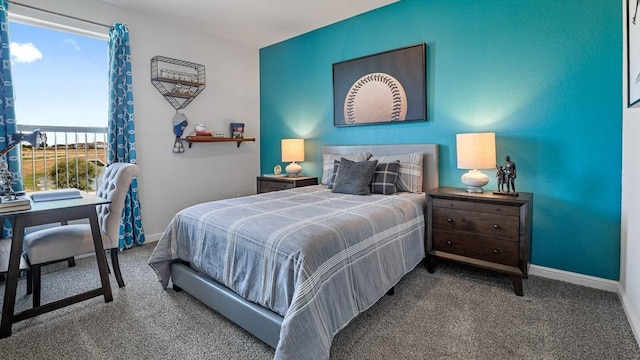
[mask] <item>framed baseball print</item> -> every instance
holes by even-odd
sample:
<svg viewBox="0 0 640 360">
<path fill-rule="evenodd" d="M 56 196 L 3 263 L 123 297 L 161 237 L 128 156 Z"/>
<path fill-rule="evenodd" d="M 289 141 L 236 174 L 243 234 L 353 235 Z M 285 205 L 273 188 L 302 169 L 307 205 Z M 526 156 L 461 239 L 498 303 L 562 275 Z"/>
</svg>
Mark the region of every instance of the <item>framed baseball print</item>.
<svg viewBox="0 0 640 360">
<path fill-rule="evenodd" d="M 426 80 L 425 69 L 426 45 L 423 43 L 415 45 L 362 57 L 333 64 L 334 116 L 334 126 L 344 126 L 391 123 L 409 121 L 426 121 Z"/>
</svg>

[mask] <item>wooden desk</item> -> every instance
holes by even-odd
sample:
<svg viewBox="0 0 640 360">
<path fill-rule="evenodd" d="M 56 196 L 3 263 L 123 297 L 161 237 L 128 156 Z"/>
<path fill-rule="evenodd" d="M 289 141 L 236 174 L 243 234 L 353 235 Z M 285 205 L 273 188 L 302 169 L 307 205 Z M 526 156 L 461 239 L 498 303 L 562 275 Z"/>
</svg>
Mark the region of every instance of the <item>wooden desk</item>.
<svg viewBox="0 0 640 360">
<path fill-rule="evenodd" d="M 1 214 L 13 218 L 13 234 L 5 290 L 0 330 L 0 338 L 10 337 L 12 324 L 35 316 L 95 297 L 103 295 L 106 303 L 113 300 L 108 274 L 107 266 L 96 209 L 96 205 L 106 204 L 110 201 L 81 191 L 82 198 L 31 203 L 31 209 Z M 81 294 L 75 295 L 14 314 L 15 302 L 19 273 L 19 268 L 22 250 L 24 231 L 26 227 L 73 220 L 88 218 L 91 226 L 101 283 L 101 287 Z"/>
</svg>

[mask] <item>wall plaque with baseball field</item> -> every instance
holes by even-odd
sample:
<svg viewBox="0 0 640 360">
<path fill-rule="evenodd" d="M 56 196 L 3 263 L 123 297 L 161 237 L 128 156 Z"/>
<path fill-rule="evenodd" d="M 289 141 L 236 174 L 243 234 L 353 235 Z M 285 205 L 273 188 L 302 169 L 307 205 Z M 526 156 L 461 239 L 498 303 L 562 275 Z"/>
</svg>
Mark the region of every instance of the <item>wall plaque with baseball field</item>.
<svg viewBox="0 0 640 360">
<path fill-rule="evenodd" d="M 425 71 L 426 55 L 425 50 L 427 46 L 424 43 L 366 56 L 333 64 L 334 108 L 334 126 L 344 126 L 426 120 L 426 76 Z"/>
</svg>

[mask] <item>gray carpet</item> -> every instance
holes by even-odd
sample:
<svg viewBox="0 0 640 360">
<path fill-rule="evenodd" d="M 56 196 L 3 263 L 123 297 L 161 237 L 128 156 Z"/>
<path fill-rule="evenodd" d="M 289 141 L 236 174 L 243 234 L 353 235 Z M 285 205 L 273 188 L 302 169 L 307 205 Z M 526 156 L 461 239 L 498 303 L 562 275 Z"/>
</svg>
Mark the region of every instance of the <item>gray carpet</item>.
<svg viewBox="0 0 640 360">
<path fill-rule="evenodd" d="M 382 299 L 336 335 L 331 351 L 331 359 L 640 359 L 640 351 L 616 294 L 533 276 L 524 281 L 524 297 L 514 296 L 508 277 L 443 261 L 431 275 L 420 265 L 396 286 L 396 294 Z M 102 298 L 96 298 L 15 324 L 12 337 L 0 340 L 0 359 L 272 359 L 273 350 L 185 293 L 161 289 L 153 272 L 146 264 L 153 247 L 153 243 L 121 253 L 121 265 L 127 286 L 120 290 L 112 276 L 113 302 L 105 304 Z M 94 257 L 79 259 L 77 267 L 68 269 L 63 263 L 49 266 L 43 276 L 43 302 L 54 300 L 72 292 L 78 292 L 99 286 Z M 19 284 L 18 306 L 22 309 L 29 307 L 31 298 L 25 296 L 24 281 Z M 0 298 L 4 292 L 4 282 L 0 282 Z"/>
</svg>

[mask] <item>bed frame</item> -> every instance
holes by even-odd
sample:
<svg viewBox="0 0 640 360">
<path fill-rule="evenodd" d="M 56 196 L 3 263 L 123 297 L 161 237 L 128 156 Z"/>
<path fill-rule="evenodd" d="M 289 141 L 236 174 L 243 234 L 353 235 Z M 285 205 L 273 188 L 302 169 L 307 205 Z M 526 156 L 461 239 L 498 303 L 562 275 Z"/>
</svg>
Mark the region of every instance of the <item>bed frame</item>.
<svg viewBox="0 0 640 360">
<path fill-rule="evenodd" d="M 216 281 L 190 268 L 188 264 L 174 261 L 171 265 L 171 277 L 174 290 L 179 291 L 183 290 L 199 300 L 228 319 L 249 332 L 273 348 L 277 347 L 283 317 L 276 313 L 246 300 Z M 323 146 L 323 153 L 344 154 L 358 152 L 369 152 L 375 155 L 397 155 L 421 151 L 423 152 L 423 192 L 438 187 L 439 182 L 438 159 L 438 144 L 402 144 L 400 145 L 367 145 L 345 146 Z"/>
</svg>

